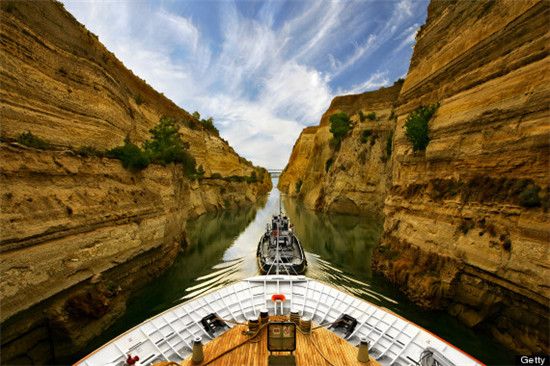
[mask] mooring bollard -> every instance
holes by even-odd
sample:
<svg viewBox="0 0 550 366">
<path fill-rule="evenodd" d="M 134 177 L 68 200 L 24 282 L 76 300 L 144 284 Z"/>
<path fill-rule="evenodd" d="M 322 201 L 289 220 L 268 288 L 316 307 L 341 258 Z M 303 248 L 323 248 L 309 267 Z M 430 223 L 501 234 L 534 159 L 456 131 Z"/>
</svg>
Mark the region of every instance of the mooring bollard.
<svg viewBox="0 0 550 366">
<path fill-rule="evenodd" d="M 195 363 L 201 363 L 204 359 L 203 346 L 201 337 L 197 337 L 193 339 L 192 356 L 192 362 Z"/>
<path fill-rule="evenodd" d="M 369 350 L 369 345 L 368 341 L 366 337 L 361 337 L 359 346 L 357 359 L 359 362 L 366 363 L 370 363 Z"/>
<path fill-rule="evenodd" d="M 300 314 L 298 310 L 295 309 L 291 310 L 289 320 L 294 323 L 298 326 L 300 325 Z"/>
<path fill-rule="evenodd" d="M 260 310 L 260 324 L 263 325 L 269 322 L 269 315 L 268 310 L 264 308 Z"/>
<path fill-rule="evenodd" d="M 310 317 L 303 317 L 301 320 L 300 325 L 301 329 L 304 334 L 309 334 L 311 333 L 311 329 L 312 321 Z"/>
</svg>

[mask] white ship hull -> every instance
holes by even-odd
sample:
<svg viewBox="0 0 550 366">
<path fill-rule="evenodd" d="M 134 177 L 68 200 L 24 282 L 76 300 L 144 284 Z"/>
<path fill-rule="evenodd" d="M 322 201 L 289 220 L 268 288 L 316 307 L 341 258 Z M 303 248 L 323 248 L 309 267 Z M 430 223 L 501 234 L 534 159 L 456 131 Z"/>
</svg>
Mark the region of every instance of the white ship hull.
<svg viewBox="0 0 550 366">
<path fill-rule="evenodd" d="M 196 337 L 202 337 L 204 344 L 220 334 L 211 335 L 201 323 L 201 319 L 213 313 L 222 318 L 237 322 L 244 322 L 252 316 L 258 316 L 261 309 L 267 308 L 270 315 L 286 315 L 293 309 L 300 311 L 302 315 L 312 317 L 314 323 L 321 324 L 333 322 L 345 314 L 355 319 L 357 323 L 352 332 L 347 335 L 337 329 L 332 330 L 352 344 L 357 345 L 361 337 L 366 337 L 370 344 L 371 355 L 382 365 L 404 365 L 417 366 L 425 350 L 432 352 L 440 365 L 472 366 L 484 364 L 475 359 L 424 329 L 398 316 L 391 312 L 329 286 L 303 276 L 275 276 L 271 275 L 248 278 L 200 297 L 178 305 L 142 323 L 114 339 L 85 358 L 76 363 L 76 365 L 96 366 L 103 365 L 124 365 L 128 354 L 140 356 L 136 365 L 147 365 L 164 360 L 177 361 L 183 360 L 191 354 L 192 341 Z M 272 302 L 273 294 L 284 294 L 285 301 Z"/>
</svg>

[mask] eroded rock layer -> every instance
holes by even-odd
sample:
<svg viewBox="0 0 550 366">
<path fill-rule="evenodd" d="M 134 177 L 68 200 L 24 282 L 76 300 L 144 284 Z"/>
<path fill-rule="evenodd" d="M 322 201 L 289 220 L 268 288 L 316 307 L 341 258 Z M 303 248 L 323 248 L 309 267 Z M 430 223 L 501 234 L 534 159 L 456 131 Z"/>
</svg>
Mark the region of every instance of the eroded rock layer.
<svg viewBox="0 0 550 366">
<path fill-rule="evenodd" d="M 292 196 L 300 196 L 307 207 L 322 211 L 360 214 L 369 213 L 376 209 L 381 210 L 389 184 L 391 171 L 390 167 L 391 143 L 395 123 L 393 110 L 402 84 L 398 83 L 391 87 L 361 94 L 336 97 L 321 119 L 321 125 L 304 129 L 295 144 L 288 165 L 280 176 L 278 186 L 280 190 Z M 352 129 L 337 148 L 331 144 L 332 135 L 330 128 L 329 117 L 338 112 L 344 112 L 351 117 Z"/>
<path fill-rule="evenodd" d="M 0 282 L 2 364 L 51 364 L 75 353 L 123 314 L 128 297 L 138 288 L 167 268 L 186 243 L 186 221 L 208 211 L 253 204 L 262 199 L 271 187 L 269 174 L 237 155 L 226 142 L 130 72 L 104 46 L 56 2 L 17 2 L 5 1 L 1 3 L 0 40 L 0 112 L 1 116 L 0 169 L 1 200 L 0 223 Z M 122 144 L 126 138 L 137 144 L 150 137 L 149 130 L 159 122 L 161 116 L 171 117 L 181 125 L 179 132 L 204 172 L 202 179 L 187 178 L 181 165 L 150 165 L 139 173 L 124 169 L 119 160 L 105 158 L 100 152 Z M 46 143 L 26 146 L 16 142 L 27 131 Z"/>
</svg>

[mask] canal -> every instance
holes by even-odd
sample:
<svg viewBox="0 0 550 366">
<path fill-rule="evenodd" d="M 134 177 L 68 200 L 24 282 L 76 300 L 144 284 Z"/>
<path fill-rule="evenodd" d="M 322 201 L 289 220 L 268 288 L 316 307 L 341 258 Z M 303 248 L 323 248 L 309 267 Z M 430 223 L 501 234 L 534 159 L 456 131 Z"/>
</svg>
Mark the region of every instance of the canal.
<svg viewBox="0 0 550 366">
<path fill-rule="evenodd" d="M 374 215 L 361 217 L 331 214 L 322 214 L 305 209 L 294 199 L 282 197 L 282 207 L 294 225 L 294 231 L 304 246 L 308 262 L 307 276 L 332 285 L 379 306 L 385 307 L 431 331 L 489 365 L 510 365 L 514 363 L 513 354 L 481 330 L 474 330 L 466 327 L 444 312 L 424 311 L 409 301 L 382 277 L 372 272 L 370 268 L 371 255 L 380 238 L 383 228 L 383 219 Z M 187 231 L 189 246 L 179 255 L 174 264 L 160 277 L 140 290 L 129 301 L 126 312 L 114 325 L 91 343 L 85 353 L 89 352 L 121 333 L 150 317 L 178 304 L 247 277 L 259 275 L 255 255 L 258 241 L 271 217 L 279 211 L 279 191 L 274 188 L 265 201 L 255 206 L 238 210 L 205 214 L 188 223 Z M 274 186 L 278 183 L 275 177 Z"/>
</svg>

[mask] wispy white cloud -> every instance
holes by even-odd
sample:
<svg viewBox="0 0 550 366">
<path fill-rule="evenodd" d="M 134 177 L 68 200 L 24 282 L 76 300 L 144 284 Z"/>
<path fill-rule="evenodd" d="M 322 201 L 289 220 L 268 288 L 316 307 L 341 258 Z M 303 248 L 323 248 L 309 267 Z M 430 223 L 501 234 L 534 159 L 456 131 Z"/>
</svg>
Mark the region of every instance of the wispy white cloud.
<svg viewBox="0 0 550 366">
<path fill-rule="evenodd" d="M 173 3 L 155 4 L 128 1 L 98 2 L 66 1 L 65 6 L 133 71 L 188 111 L 198 110 L 203 115 L 212 115 L 221 133 L 240 154 L 263 166 L 281 167 L 285 165 L 295 140 L 304 126 L 316 124 L 334 96 L 341 93 L 356 93 L 388 85 L 392 76 L 387 69 L 367 69 L 349 79 L 365 81 L 358 83 L 349 82 L 333 85 L 335 78 L 343 76 L 357 64 L 366 60 L 388 40 L 395 39 L 398 48 L 408 45 L 414 29 L 406 32 L 415 13 L 411 0 L 402 0 L 393 5 L 387 19 L 372 27 L 368 21 L 376 11 L 376 3 L 359 1 L 333 2 L 316 1 L 291 3 L 298 11 L 284 13 L 282 2 L 264 2 L 255 17 L 245 12 L 232 2 L 224 1 L 207 3 L 212 7 L 212 24 L 201 23 Z M 207 37 L 204 30 L 215 23 L 221 33 L 219 40 Z"/>
<path fill-rule="evenodd" d="M 382 72 L 377 72 L 371 75 L 364 81 L 360 83 L 354 85 L 348 89 L 339 89 L 338 94 L 356 94 L 371 90 L 374 90 L 390 85 L 391 82 L 388 75 L 387 71 Z"/>
</svg>

